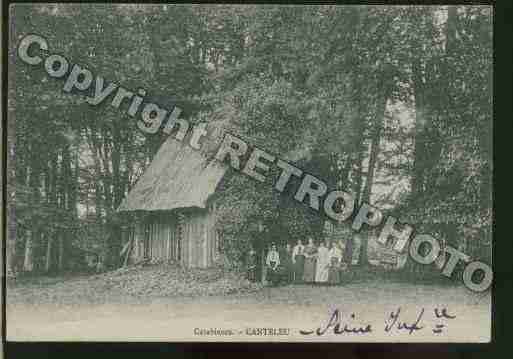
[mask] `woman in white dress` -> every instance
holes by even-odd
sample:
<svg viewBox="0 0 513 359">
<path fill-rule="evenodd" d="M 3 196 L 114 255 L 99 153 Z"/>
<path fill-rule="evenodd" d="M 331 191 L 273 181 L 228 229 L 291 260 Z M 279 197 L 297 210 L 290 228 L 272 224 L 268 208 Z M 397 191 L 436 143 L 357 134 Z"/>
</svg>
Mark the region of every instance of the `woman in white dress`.
<svg viewBox="0 0 513 359">
<path fill-rule="evenodd" d="M 324 242 L 321 242 L 318 248 L 317 265 L 315 277 L 315 283 L 327 283 L 329 274 L 330 259 L 329 250 L 326 246 Z"/>
</svg>

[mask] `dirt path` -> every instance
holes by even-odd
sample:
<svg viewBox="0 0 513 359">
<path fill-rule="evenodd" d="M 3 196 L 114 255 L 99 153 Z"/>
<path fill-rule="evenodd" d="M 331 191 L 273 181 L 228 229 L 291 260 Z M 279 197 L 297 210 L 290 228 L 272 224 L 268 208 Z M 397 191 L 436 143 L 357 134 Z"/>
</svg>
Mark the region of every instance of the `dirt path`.
<svg viewBox="0 0 513 359">
<path fill-rule="evenodd" d="M 335 287 L 292 286 L 266 289 L 252 294 L 191 298 L 182 297 L 153 299 L 113 298 L 111 302 L 97 304 L 85 301 L 70 305 L 57 303 L 24 305 L 8 303 L 7 312 L 7 340 L 52 340 L 67 341 L 71 340 L 120 341 L 130 340 L 145 341 L 210 341 L 214 340 L 267 341 L 281 340 L 294 341 L 403 341 L 407 340 L 424 341 L 488 341 L 490 329 L 490 295 L 477 295 L 461 287 L 446 287 L 375 281 Z M 371 324 L 372 332 L 365 334 L 335 334 L 331 331 L 321 336 L 300 334 L 299 330 L 315 329 L 325 323 L 337 307 L 342 315 L 342 323 L 354 327 Z M 410 334 L 403 330 L 384 331 L 385 321 L 391 311 L 395 311 L 401 306 L 400 319 L 410 323 L 415 322 L 424 307 L 424 312 L 419 325 L 424 327 Z M 247 335 L 254 329 L 262 327 L 288 328 L 291 332 L 286 336 Z M 226 331 L 231 329 L 233 335 L 195 335 L 195 327 L 197 332 L 201 329 L 215 328 Z M 437 319 L 433 312 L 435 308 L 446 308 L 455 319 Z M 445 325 L 441 334 L 434 334 L 433 330 L 437 324 Z M 349 317 L 354 312 L 355 318 Z"/>
</svg>

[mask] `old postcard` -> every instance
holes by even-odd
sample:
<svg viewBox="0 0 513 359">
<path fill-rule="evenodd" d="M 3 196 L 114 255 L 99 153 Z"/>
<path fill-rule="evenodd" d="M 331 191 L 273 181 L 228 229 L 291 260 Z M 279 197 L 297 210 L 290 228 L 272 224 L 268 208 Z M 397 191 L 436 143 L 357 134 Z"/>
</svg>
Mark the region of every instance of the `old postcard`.
<svg viewBox="0 0 513 359">
<path fill-rule="evenodd" d="M 55 4 L 14 4 L 9 7 L 7 140 L 6 307 L 6 334 L 9 341 L 390 342 L 489 342 L 491 338 L 492 236 L 492 132 L 493 8 L 489 6 L 221 5 Z"/>
</svg>

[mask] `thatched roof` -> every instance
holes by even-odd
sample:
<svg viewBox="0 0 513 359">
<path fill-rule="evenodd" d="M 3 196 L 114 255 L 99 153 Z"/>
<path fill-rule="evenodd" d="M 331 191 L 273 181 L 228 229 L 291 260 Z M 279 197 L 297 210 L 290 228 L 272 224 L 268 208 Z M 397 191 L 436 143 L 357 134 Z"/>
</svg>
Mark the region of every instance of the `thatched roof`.
<svg viewBox="0 0 513 359">
<path fill-rule="evenodd" d="M 206 208 L 207 199 L 213 194 L 218 184 L 227 170 L 227 166 L 220 163 L 214 159 L 208 159 L 204 153 L 190 147 L 187 138 L 182 142 L 176 140 L 173 136 L 169 136 L 157 153 L 150 165 L 118 208 L 118 211 L 127 211 L 144 210 L 148 211 L 159 210 L 170 210 L 178 208 Z"/>
</svg>

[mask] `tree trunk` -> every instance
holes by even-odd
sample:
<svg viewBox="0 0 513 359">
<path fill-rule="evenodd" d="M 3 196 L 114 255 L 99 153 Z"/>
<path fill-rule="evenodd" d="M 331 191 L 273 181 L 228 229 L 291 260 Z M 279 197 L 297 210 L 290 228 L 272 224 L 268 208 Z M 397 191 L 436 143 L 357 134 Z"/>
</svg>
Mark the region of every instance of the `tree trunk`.
<svg viewBox="0 0 513 359">
<path fill-rule="evenodd" d="M 413 200 L 419 200 L 434 184 L 434 178 L 429 176 L 429 172 L 439 161 L 441 141 L 438 131 L 433 124 L 433 116 L 442 111 L 442 107 L 447 108 L 451 100 L 450 91 L 452 76 L 448 65 L 453 61 L 453 51 L 456 38 L 456 27 L 457 15 L 456 6 L 448 6 L 445 33 L 446 37 L 445 50 L 445 57 L 440 63 L 442 82 L 433 84 L 424 73 L 428 72 L 427 65 L 421 61 L 423 55 L 419 45 L 414 43 L 414 46 L 418 47 L 419 57 L 412 62 L 412 73 L 415 102 L 415 132 L 414 165 L 411 183 L 411 194 Z M 445 94 L 443 101 L 438 100 L 440 90 Z"/>
<path fill-rule="evenodd" d="M 59 233 L 58 237 L 59 251 L 59 255 L 58 266 L 59 272 L 63 272 L 65 263 L 64 258 L 64 238 L 63 233 Z"/>
<path fill-rule="evenodd" d="M 33 269 L 33 235 L 32 230 L 28 229 L 26 233 L 25 248 L 24 256 L 23 269 L 26 272 L 31 272 Z"/>
<path fill-rule="evenodd" d="M 2 124 L 0 132 L 2 149 L 6 148 L 6 156 L 2 158 L 2 163 L 1 178 L 6 178 L 6 188 L 2 188 L 6 196 L 5 208 L 6 212 L 5 215 L 6 223 L 1 223 L 7 227 L 5 232 L 6 236 L 5 240 L 6 252 L 6 275 L 14 275 L 17 269 L 18 255 L 16 252 L 17 242 L 16 230 L 17 226 L 15 213 L 16 205 L 15 197 L 16 191 L 16 178 L 18 171 L 24 172 L 29 170 L 28 161 L 25 160 L 25 166 L 21 162 L 20 149 L 21 145 L 17 140 L 16 132 L 17 126 L 20 122 L 15 120 L 17 112 L 14 106 L 10 106 L 7 100 L 6 107 L 8 121 L 5 121 L 5 128 Z M 9 66 L 11 70 L 6 72 L 9 83 L 14 84 L 18 73 L 15 69 L 18 61 L 14 56 L 7 56 Z M 14 30 L 8 32 L 9 43 L 16 43 L 18 34 L 18 31 Z M 22 13 L 29 12 L 28 5 L 25 10 L 21 7 L 17 7 L 15 12 Z M 4 144 L 4 134 L 7 140 Z M 6 172 L 2 172 L 5 165 Z M 14 6 L 10 10 L 14 11 Z M 6 62 L 3 66 L 7 66 Z"/>
<path fill-rule="evenodd" d="M 261 251 L 261 283 L 265 285 L 266 283 L 266 279 L 267 269 L 265 261 L 265 245 L 263 245 Z"/>
<path fill-rule="evenodd" d="M 382 125 L 379 123 L 377 123 L 370 144 L 371 148 L 368 168 L 367 173 L 367 177 L 365 186 L 363 190 L 362 199 L 361 203 L 369 203 L 370 205 L 371 199 L 372 189 L 374 178 L 375 169 L 377 161 L 379 150 L 379 145 L 381 137 L 381 133 Z"/>
<path fill-rule="evenodd" d="M 376 115 L 370 147 L 371 147 L 366 181 L 361 198 L 361 204 L 366 203 L 371 204 L 371 200 L 372 188 L 374 180 L 374 175 L 378 157 L 381 134 L 383 126 L 383 120 L 386 109 L 386 105 L 388 98 L 387 94 L 384 94 L 380 100 Z M 359 261 L 359 265 L 368 266 L 368 236 L 363 233 L 361 243 Z"/>
<path fill-rule="evenodd" d="M 425 101 L 425 85 L 422 77 L 420 60 L 416 59 L 412 64 L 413 84 L 415 99 L 415 135 L 413 170 L 411 184 L 411 193 L 413 199 L 417 199 L 424 190 L 424 173 L 426 148 L 426 138 L 424 130 L 427 124 L 426 123 L 428 117 Z"/>
<path fill-rule="evenodd" d="M 124 190 L 122 174 L 120 167 L 121 166 L 122 144 L 121 131 L 120 124 L 114 120 L 112 132 L 111 151 L 112 175 L 113 190 L 112 193 L 112 206 L 108 220 L 110 222 L 109 229 L 109 245 L 111 258 L 115 268 L 121 263 L 119 253 L 122 246 L 122 231 L 119 219 L 117 215 L 114 211 L 119 207 L 124 195 Z"/>
<path fill-rule="evenodd" d="M 15 241 L 10 238 L 10 236 L 7 236 L 6 241 L 6 276 L 9 277 L 14 276 L 16 272 L 15 264 L 16 260 L 16 254 L 15 245 L 16 245 Z"/>
<path fill-rule="evenodd" d="M 46 259 L 45 267 L 45 271 L 48 272 L 51 270 L 52 263 L 51 259 L 52 253 L 53 235 L 54 234 L 50 232 L 48 236 L 47 242 Z"/>
<path fill-rule="evenodd" d="M 69 143 L 65 143 L 62 149 L 61 178 L 61 186 L 62 200 L 59 207 L 65 212 L 66 216 L 64 219 L 65 228 L 60 231 L 59 242 L 59 271 L 64 271 L 66 267 L 66 263 L 65 259 L 70 247 L 70 243 L 65 239 L 69 238 L 73 230 L 73 225 L 77 218 L 75 217 L 77 213 L 76 208 L 76 197 L 74 179 L 71 160 L 71 155 L 70 151 L 71 147 Z"/>
<path fill-rule="evenodd" d="M 353 164 L 356 164 L 356 169 L 352 170 L 355 172 L 356 178 L 354 189 L 355 197 L 355 208 L 358 209 L 361 203 L 360 199 L 362 183 L 362 166 L 364 146 L 363 147 L 365 130 L 365 118 L 362 97 L 363 95 L 359 76 L 357 75 L 353 75 L 352 82 L 355 88 L 354 105 L 356 109 L 356 114 L 353 119 L 352 124 L 354 134 L 352 137 L 352 152 L 350 156 L 348 166 L 352 167 Z M 348 265 L 352 265 L 353 252 L 354 248 L 354 238 L 350 235 L 347 239 L 348 244 L 346 247 L 346 258 Z"/>
</svg>

